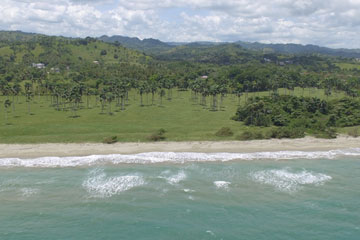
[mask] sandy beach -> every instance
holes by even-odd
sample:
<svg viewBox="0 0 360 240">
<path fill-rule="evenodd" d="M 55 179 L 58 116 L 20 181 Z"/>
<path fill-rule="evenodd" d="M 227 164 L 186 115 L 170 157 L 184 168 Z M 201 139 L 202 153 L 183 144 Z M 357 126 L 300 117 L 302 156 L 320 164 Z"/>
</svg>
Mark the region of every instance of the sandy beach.
<svg viewBox="0 0 360 240">
<path fill-rule="evenodd" d="M 0 158 L 31 158 L 51 156 L 59 156 L 57 157 L 72 156 L 105 155 L 108 154 L 130 154 L 148 152 L 227 152 L 234 153 L 284 151 L 321 151 L 352 148 L 360 148 L 360 138 L 354 138 L 345 136 L 341 136 L 335 139 L 320 139 L 309 137 L 298 139 L 277 139 L 265 140 L 243 141 L 215 141 L 187 142 L 167 142 L 145 143 L 118 143 L 109 145 L 100 143 L 71 143 L 67 144 L 63 143 L 33 144 L 0 144 Z"/>
</svg>

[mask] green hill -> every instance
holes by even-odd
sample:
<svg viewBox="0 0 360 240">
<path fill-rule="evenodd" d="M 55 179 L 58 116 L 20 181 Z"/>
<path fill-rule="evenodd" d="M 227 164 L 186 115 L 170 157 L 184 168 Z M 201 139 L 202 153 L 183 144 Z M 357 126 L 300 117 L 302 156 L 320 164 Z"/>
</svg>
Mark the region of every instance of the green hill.
<svg viewBox="0 0 360 240">
<path fill-rule="evenodd" d="M 44 37 L 45 35 L 38 34 L 34 33 L 27 33 L 19 31 L 0 31 L 0 41 L 11 41 L 9 42 L 18 41 L 34 41 L 38 39 L 40 37 Z"/>
<path fill-rule="evenodd" d="M 151 57 L 146 56 L 142 53 L 117 45 L 105 43 L 92 38 L 80 39 L 70 39 L 58 37 L 50 37 L 38 35 L 29 35 L 28 41 L 12 41 L 6 40 L 0 41 L 0 57 L 6 62 L 29 65 L 33 63 L 43 63 L 49 67 L 62 67 L 62 68 L 81 65 L 89 63 L 98 64 L 120 64 L 118 63 L 144 64 L 151 60 Z M 0 38 L 4 39 L 5 37 L 0 33 Z M 20 37 L 13 36 L 18 40 Z M 36 37 L 36 41 L 31 41 L 35 39 Z"/>
</svg>

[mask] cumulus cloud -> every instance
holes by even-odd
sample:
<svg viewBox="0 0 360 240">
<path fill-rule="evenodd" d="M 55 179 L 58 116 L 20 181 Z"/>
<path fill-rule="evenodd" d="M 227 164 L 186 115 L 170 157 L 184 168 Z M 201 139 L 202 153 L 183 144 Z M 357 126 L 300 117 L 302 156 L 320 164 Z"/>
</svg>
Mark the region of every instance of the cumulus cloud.
<svg viewBox="0 0 360 240">
<path fill-rule="evenodd" d="M 61 0 L 54 1 L 48 0 L 2 0 L 0 7 L 0 28 L 6 30 L 21 30 L 55 35 L 80 36 L 121 35 L 158 38 L 164 41 L 234 41 L 238 40 L 268 42 L 289 42 L 307 44 L 315 44 L 333 47 L 353 47 L 360 48 L 358 33 L 360 29 L 360 1 L 356 0 L 295 0 L 229 0 L 225 1 L 211 0 L 180 0 Z"/>
</svg>

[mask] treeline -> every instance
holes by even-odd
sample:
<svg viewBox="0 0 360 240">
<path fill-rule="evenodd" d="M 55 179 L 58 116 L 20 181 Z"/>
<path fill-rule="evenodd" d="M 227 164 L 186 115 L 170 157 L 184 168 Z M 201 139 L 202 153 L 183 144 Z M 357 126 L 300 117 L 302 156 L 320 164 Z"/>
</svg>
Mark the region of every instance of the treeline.
<svg viewBox="0 0 360 240">
<path fill-rule="evenodd" d="M 189 90 L 193 91 L 193 100 L 204 106 L 209 103 L 211 110 L 221 109 L 224 97 L 230 94 L 236 95 L 240 101 L 242 95 L 247 99 L 248 93 L 268 91 L 268 94 L 277 94 L 280 88 L 284 91 L 285 95 L 293 95 L 295 88 L 302 88 L 302 96 L 308 94 L 305 89 L 323 88 L 326 96 L 337 94 L 341 91 L 352 97 L 358 97 L 360 85 L 360 78 L 351 75 L 347 76 L 334 74 L 316 73 L 304 72 L 297 70 L 257 65 L 240 65 L 219 69 L 207 69 L 202 66 L 190 65 L 181 70 L 170 71 L 167 65 L 155 64 L 135 67 L 130 64 L 124 63 L 117 65 L 103 66 L 95 64 L 91 65 L 86 64 L 81 66 L 78 71 L 48 72 L 48 69 L 40 69 L 29 67 L 22 69 L 13 69 L 13 72 L 6 68 L 2 72 L 0 80 L 0 91 L 2 95 L 11 96 L 25 95 L 30 102 L 33 95 L 43 95 L 52 96 L 56 103 L 56 108 L 60 110 L 59 103 L 72 102 L 83 102 L 83 96 L 96 96 L 105 105 L 115 100 L 121 103 L 123 95 L 127 95 L 130 90 L 135 90 L 140 95 L 140 99 L 145 95 L 151 94 L 153 103 L 156 95 L 162 99 L 165 95 L 171 100 L 172 89 Z M 142 100 L 139 105 L 143 105 Z"/>
</svg>

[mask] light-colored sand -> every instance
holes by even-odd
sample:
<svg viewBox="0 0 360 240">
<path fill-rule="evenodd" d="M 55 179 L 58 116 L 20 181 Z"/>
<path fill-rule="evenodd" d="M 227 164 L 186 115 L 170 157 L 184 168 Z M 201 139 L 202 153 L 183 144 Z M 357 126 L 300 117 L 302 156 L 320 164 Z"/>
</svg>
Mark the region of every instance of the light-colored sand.
<svg viewBox="0 0 360 240">
<path fill-rule="evenodd" d="M 98 143 L 58 144 L 0 144 L 0 158 L 31 158 L 51 156 L 80 156 L 95 155 L 118 154 L 129 154 L 147 152 L 228 152 L 232 153 L 282 151 L 321 151 L 351 148 L 360 148 L 360 138 L 355 138 L 342 136 L 335 139 L 319 139 L 308 137 L 301 139 L 281 139 L 246 141 L 230 141 L 214 142 L 210 141 L 196 142 L 168 142 L 146 143 L 118 143 L 110 145 Z"/>
</svg>

